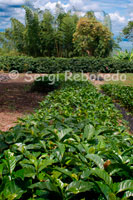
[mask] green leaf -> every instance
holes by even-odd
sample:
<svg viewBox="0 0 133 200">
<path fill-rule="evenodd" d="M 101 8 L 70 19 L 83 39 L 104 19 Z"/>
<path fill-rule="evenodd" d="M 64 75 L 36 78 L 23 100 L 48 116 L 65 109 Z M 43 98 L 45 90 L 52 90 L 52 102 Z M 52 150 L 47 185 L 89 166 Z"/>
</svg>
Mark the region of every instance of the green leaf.
<svg viewBox="0 0 133 200">
<path fill-rule="evenodd" d="M 27 164 L 23 165 L 24 169 L 24 177 L 32 177 L 34 179 L 36 174 L 35 167 L 31 165 L 25 165 Z"/>
<path fill-rule="evenodd" d="M 73 179 L 72 173 L 67 169 L 56 167 L 53 169 L 56 170 L 72 178 Z"/>
<path fill-rule="evenodd" d="M 88 140 L 92 139 L 92 137 L 93 137 L 95 132 L 95 128 L 90 124 L 91 125 L 86 125 L 84 131 L 83 136 L 83 140 L 87 139 Z"/>
<path fill-rule="evenodd" d="M 72 132 L 72 129 L 70 128 L 62 130 L 58 133 L 58 135 L 59 141 L 63 140 L 65 136 L 71 132 Z"/>
<path fill-rule="evenodd" d="M 22 178 L 20 179 L 24 180 L 24 176 L 25 170 L 23 169 L 21 169 L 17 171 L 14 173 L 15 178 Z"/>
<path fill-rule="evenodd" d="M 99 156 L 95 154 L 87 154 L 86 157 L 87 158 L 91 160 L 98 166 L 100 167 L 98 168 L 104 169 L 104 160 Z"/>
<path fill-rule="evenodd" d="M 14 155 L 15 154 L 10 151 L 10 150 L 6 150 L 5 153 L 5 158 L 8 164 L 8 168 L 11 175 L 12 173 L 15 168 L 16 164 L 16 160 Z"/>
<path fill-rule="evenodd" d="M 59 152 L 57 149 L 57 153 L 60 161 L 61 161 L 65 152 L 65 145 L 61 143 L 57 143 L 57 145 L 59 149 Z"/>
<path fill-rule="evenodd" d="M 124 181 L 123 181 L 119 183 L 116 185 L 117 191 L 116 190 L 117 193 L 122 192 L 126 190 L 133 190 L 133 180 L 126 180 Z M 115 189 L 115 188 L 114 187 L 114 189 Z"/>
<path fill-rule="evenodd" d="M 124 194 L 123 198 L 124 198 L 133 197 L 133 190 L 131 191 L 126 191 Z M 123 200 L 125 199 L 121 199 Z"/>
<path fill-rule="evenodd" d="M 20 199 L 23 193 L 25 193 L 25 191 L 24 191 L 16 185 L 14 181 L 10 181 L 12 182 L 8 182 L 5 188 L 4 187 L 3 193 L 5 197 L 5 199 L 12 200 L 16 199 Z"/>
<path fill-rule="evenodd" d="M 114 196 L 114 198 L 110 198 L 110 197 L 112 194 L 112 192 L 109 186 L 103 183 L 103 182 L 98 181 L 95 183 L 97 183 L 102 193 L 103 193 L 107 200 L 115 200 L 116 198 L 115 194 L 113 194 Z"/>
<path fill-rule="evenodd" d="M 2 174 L 4 166 L 4 164 L 0 164 L 0 178 L 2 178 Z"/>
<path fill-rule="evenodd" d="M 42 171 L 42 170 L 48 166 L 53 164 L 55 162 L 53 160 L 49 160 L 45 159 L 46 160 L 39 160 L 38 168 L 38 172 Z"/>
<path fill-rule="evenodd" d="M 70 192 L 71 193 L 76 194 L 84 192 L 89 191 L 94 187 L 94 184 L 90 182 L 86 182 L 79 180 L 81 181 L 74 181 L 67 186 L 66 191 L 66 192 Z"/>
<path fill-rule="evenodd" d="M 33 184 L 30 186 L 28 187 L 31 189 L 38 188 L 44 190 L 44 189 L 48 191 L 55 192 L 59 193 L 59 191 L 55 184 L 49 181 L 45 181 L 47 182 L 40 182 Z"/>
<path fill-rule="evenodd" d="M 113 183 L 112 179 L 106 171 L 102 169 L 94 168 L 96 169 L 92 169 L 92 173 L 96 175 L 100 178 L 104 180 L 105 183 L 109 186 L 110 186 L 110 189 Z"/>
</svg>

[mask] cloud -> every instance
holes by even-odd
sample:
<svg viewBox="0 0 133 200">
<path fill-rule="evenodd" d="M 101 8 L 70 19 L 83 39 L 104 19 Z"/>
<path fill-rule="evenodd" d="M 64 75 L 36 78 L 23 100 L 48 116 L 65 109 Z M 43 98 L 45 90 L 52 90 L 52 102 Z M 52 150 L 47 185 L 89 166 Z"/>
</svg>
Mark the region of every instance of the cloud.
<svg viewBox="0 0 133 200">
<path fill-rule="evenodd" d="M 10 27 L 10 17 L 14 17 L 21 21 L 22 22 L 24 22 L 24 11 L 21 7 L 21 5 L 28 4 L 28 2 L 32 4 L 34 8 L 39 8 L 42 10 L 48 9 L 53 13 L 55 13 L 56 3 L 58 2 L 61 6 L 66 11 L 70 10 L 74 8 L 75 11 L 82 16 L 88 11 L 92 10 L 94 11 L 97 18 L 102 21 L 103 19 L 103 15 L 101 11 L 104 10 L 108 13 L 110 13 L 110 16 L 112 21 L 113 29 L 114 33 L 118 32 L 124 27 L 127 22 L 128 24 L 128 20 L 133 20 L 133 0 L 113 0 L 109 1 L 105 0 L 0 0 L 0 28 L 2 29 L 7 28 L 8 24 Z"/>
<path fill-rule="evenodd" d="M 126 23 L 126 18 L 123 16 L 119 16 L 121 15 L 117 12 L 113 13 L 111 13 L 109 14 L 111 18 L 111 20 L 114 22 L 116 22 L 119 23 L 117 22 L 122 23 Z"/>
<path fill-rule="evenodd" d="M 131 13 L 130 13 L 128 21 L 133 21 L 133 12 Z"/>
<path fill-rule="evenodd" d="M 2 4 L 7 6 L 8 5 L 21 5 L 25 3 L 25 0 L 0 0 L 0 5 L 2 5 Z"/>
<path fill-rule="evenodd" d="M 104 17 L 102 12 L 95 12 L 95 15 L 98 20 L 103 21 Z"/>
</svg>

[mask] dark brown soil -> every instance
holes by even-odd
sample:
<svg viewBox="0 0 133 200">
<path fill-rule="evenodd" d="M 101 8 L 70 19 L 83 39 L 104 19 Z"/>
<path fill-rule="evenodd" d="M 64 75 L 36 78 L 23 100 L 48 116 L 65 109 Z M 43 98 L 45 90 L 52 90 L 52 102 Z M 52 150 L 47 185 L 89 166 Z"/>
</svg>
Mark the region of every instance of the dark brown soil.
<svg viewBox="0 0 133 200">
<path fill-rule="evenodd" d="M 14 122 L 18 120 L 16 119 L 24 116 L 25 115 L 34 112 L 34 109 L 38 108 L 39 104 L 39 102 L 41 102 L 46 94 L 44 91 L 44 93 L 30 92 L 30 89 L 32 82 L 28 83 L 29 82 L 25 82 L 24 77 L 23 75 L 16 80 L 9 80 L 0 82 L 0 130 L 5 131 L 6 131 L 10 128 L 15 125 Z"/>
</svg>

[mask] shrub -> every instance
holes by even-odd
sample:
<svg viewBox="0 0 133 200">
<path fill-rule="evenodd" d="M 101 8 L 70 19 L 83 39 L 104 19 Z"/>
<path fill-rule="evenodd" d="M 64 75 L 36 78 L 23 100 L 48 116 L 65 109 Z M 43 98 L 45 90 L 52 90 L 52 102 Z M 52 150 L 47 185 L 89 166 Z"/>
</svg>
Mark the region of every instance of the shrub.
<svg viewBox="0 0 133 200">
<path fill-rule="evenodd" d="M 127 86 L 123 86 L 108 84 L 106 84 L 102 86 L 101 87 L 106 94 L 110 96 L 116 100 L 119 100 L 120 104 L 121 102 L 125 107 L 129 109 L 129 111 L 133 112 L 133 87 Z"/>
<path fill-rule="evenodd" d="M 24 72 L 31 71 L 34 73 L 55 73 L 60 72 L 60 73 L 65 71 L 68 70 L 72 72 L 82 72 L 80 71 L 87 72 L 96 72 L 111 73 L 115 73 L 118 71 L 122 73 L 132 73 L 133 71 L 133 62 L 124 61 L 111 58 L 97 58 L 91 57 L 71 58 L 40 58 L 24 57 L 18 56 L 16 57 L 0 57 L 0 70 L 8 71 L 17 70 L 21 73 Z"/>
<path fill-rule="evenodd" d="M 61 200 L 71 200 L 92 199 L 96 200 L 107 199 L 126 199 L 132 197 L 133 181 L 131 180 L 132 174 L 132 137 L 125 132 L 126 128 L 117 120 L 121 118 L 119 113 L 115 108 L 110 98 L 98 93 L 96 89 L 92 85 L 87 82 L 80 82 L 68 81 L 62 84 L 60 89 L 50 93 L 41 104 L 41 108 L 34 114 L 20 120 L 20 123 L 9 131 L 0 135 L 0 199 L 5 200 L 14 200 L 18 199 L 25 200 L 43 199 L 48 200 L 56 199 Z"/>
<path fill-rule="evenodd" d="M 44 76 L 37 78 L 33 84 L 32 83 L 31 91 L 44 92 L 42 93 L 47 92 L 53 91 L 53 90 L 58 88 L 59 86 L 59 82 L 55 82 L 51 81 L 49 77 L 45 76 Z"/>
<path fill-rule="evenodd" d="M 114 58 L 120 60 L 122 60 L 133 61 L 133 49 L 132 52 L 128 52 L 126 49 L 125 52 L 121 51 L 118 51 L 116 55 L 114 55 Z"/>
</svg>

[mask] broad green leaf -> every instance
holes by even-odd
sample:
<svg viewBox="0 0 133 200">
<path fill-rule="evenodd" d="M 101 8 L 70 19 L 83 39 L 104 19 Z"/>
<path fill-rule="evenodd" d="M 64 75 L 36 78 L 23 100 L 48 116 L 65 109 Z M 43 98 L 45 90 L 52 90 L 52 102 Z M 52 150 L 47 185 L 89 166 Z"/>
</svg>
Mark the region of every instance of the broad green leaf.
<svg viewBox="0 0 133 200">
<path fill-rule="evenodd" d="M 128 190 L 133 190 L 133 180 L 126 180 L 124 181 L 123 181 L 119 183 L 116 185 L 117 191 L 116 190 L 117 193 L 122 192 Z M 115 189 L 115 188 L 114 187 L 114 189 Z"/>
<path fill-rule="evenodd" d="M 127 149 L 122 153 L 121 157 L 122 156 L 125 156 L 123 155 L 130 153 L 128 152 L 133 151 L 133 147 L 131 147 Z"/>
<path fill-rule="evenodd" d="M 43 190 L 44 189 L 51 192 L 55 192 L 59 193 L 59 191 L 56 185 L 53 183 L 49 181 L 45 181 L 47 182 L 40 182 L 33 184 L 30 186 L 28 187 L 31 189 L 38 188 Z"/>
<path fill-rule="evenodd" d="M 96 169 L 92 169 L 92 173 L 96 175 L 100 178 L 104 180 L 105 183 L 109 186 L 110 186 L 110 189 L 113 183 L 112 179 L 106 171 L 102 169 L 94 168 Z"/>
<path fill-rule="evenodd" d="M 53 169 L 56 170 L 72 178 L 72 179 L 76 179 L 72 176 L 72 173 L 67 169 L 56 167 Z"/>
<path fill-rule="evenodd" d="M 4 163 L 2 164 L 0 164 L 0 178 L 2 178 L 3 169 L 4 167 Z"/>
<path fill-rule="evenodd" d="M 8 164 L 8 168 L 11 175 L 12 173 L 15 168 L 16 164 L 16 160 L 14 155 L 15 154 L 10 151 L 10 150 L 6 150 L 5 153 L 5 158 Z"/>
<path fill-rule="evenodd" d="M 15 178 L 22 178 L 20 179 L 24 180 L 24 176 L 25 170 L 23 169 L 21 169 L 17 171 L 14 173 Z"/>
<path fill-rule="evenodd" d="M 89 169 L 87 169 L 83 171 L 81 175 L 81 179 L 88 179 L 91 174 L 91 170 Z"/>
<path fill-rule="evenodd" d="M 83 140 L 87 139 L 88 140 L 92 139 L 93 135 L 94 137 L 95 132 L 95 128 L 90 124 L 91 125 L 86 125 L 84 131 L 83 136 Z"/>
<path fill-rule="evenodd" d="M 115 194 L 113 194 L 114 196 L 115 197 L 111 199 L 110 197 L 112 193 L 112 192 L 109 186 L 103 183 L 103 182 L 98 181 L 95 183 L 97 183 L 102 193 L 103 193 L 107 200 L 115 200 L 116 198 Z"/>
<path fill-rule="evenodd" d="M 126 191 L 124 194 L 123 198 L 124 198 L 133 197 L 133 190 L 131 191 Z M 123 200 L 125 199 L 121 199 Z"/>
<path fill-rule="evenodd" d="M 27 164 L 23 165 L 24 173 L 24 177 L 32 177 L 34 179 L 36 175 L 35 167 L 31 165 L 25 165 Z"/>
<path fill-rule="evenodd" d="M 72 129 L 70 128 L 62 130 L 58 133 L 58 135 L 59 141 L 63 140 L 65 136 L 71 132 L 72 132 Z"/>
<path fill-rule="evenodd" d="M 95 154 L 87 154 L 86 157 L 87 158 L 94 162 L 98 167 L 99 165 L 99 168 L 104 169 L 104 160 L 99 156 Z"/>
<path fill-rule="evenodd" d="M 90 182 L 86 182 L 79 180 L 81 181 L 74 181 L 67 186 L 66 191 L 66 192 L 70 192 L 71 193 L 76 194 L 84 192 L 89 191 L 94 187 L 94 184 Z"/>
<path fill-rule="evenodd" d="M 55 162 L 53 160 L 49 160 L 45 159 L 46 160 L 39 160 L 37 170 L 38 168 L 38 172 L 42 171 L 44 169 L 48 166 L 53 164 Z"/>
<path fill-rule="evenodd" d="M 61 143 L 57 143 L 57 145 L 59 149 L 59 152 L 57 149 L 57 153 L 60 161 L 61 161 L 65 152 L 65 145 Z"/>
<path fill-rule="evenodd" d="M 97 144 L 98 149 L 104 149 L 105 147 L 105 137 L 100 135 L 101 136 L 97 136 L 98 142 L 98 146 Z"/>
<path fill-rule="evenodd" d="M 12 182 L 8 182 L 8 183 L 4 189 L 3 193 L 5 197 L 5 199 L 12 200 L 16 199 L 20 199 L 23 193 L 25 193 L 25 191 L 24 191 L 16 185 L 14 181 L 10 181 Z"/>
</svg>

